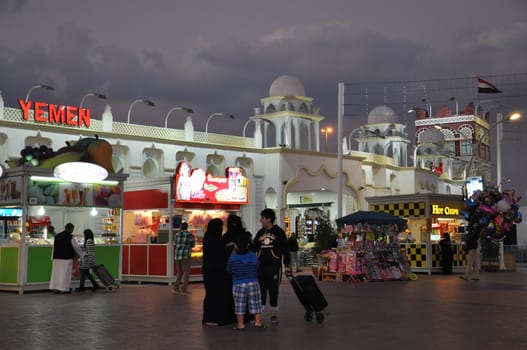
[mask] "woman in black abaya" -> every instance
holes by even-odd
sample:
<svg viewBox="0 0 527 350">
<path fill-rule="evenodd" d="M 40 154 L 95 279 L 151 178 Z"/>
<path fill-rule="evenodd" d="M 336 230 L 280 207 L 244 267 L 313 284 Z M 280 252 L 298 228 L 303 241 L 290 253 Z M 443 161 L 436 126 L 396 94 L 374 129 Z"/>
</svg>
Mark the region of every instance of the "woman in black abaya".
<svg viewBox="0 0 527 350">
<path fill-rule="evenodd" d="M 207 325 L 214 326 L 230 324 L 235 322 L 234 303 L 232 293 L 232 276 L 226 272 L 226 265 L 229 257 L 229 253 L 226 249 L 224 240 L 222 239 L 223 221 L 219 219 L 212 219 L 208 224 L 203 240 L 203 272 L 205 291 L 205 296 L 203 304 L 203 315 L 202 324 Z"/>
</svg>

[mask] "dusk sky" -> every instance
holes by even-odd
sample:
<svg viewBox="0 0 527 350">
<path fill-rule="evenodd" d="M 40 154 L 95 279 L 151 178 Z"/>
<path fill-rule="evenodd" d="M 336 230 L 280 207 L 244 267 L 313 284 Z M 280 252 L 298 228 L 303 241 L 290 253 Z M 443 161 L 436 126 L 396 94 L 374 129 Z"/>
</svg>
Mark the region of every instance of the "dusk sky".
<svg viewBox="0 0 527 350">
<path fill-rule="evenodd" d="M 314 98 L 327 120 L 321 124 L 336 126 L 337 82 L 361 83 L 359 91 L 372 91 L 372 97 L 366 102 L 354 95 L 348 96 L 357 103 L 358 111 L 346 118 L 344 135 L 366 121 L 367 111 L 379 104 L 400 100 L 392 90 L 382 96 L 373 92 L 389 85 L 383 82 L 425 81 L 482 76 L 503 90 L 504 94 L 485 96 L 511 108 L 527 110 L 527 0 L 447 0 L 439 1 L 417 0 L 324 0 L 256 1 L 238 0 L 146 1 L 104 0 L 81 1 L 75 0 L 0 0 L 0 88 L 7 107 L 17 107 L 17 98 L 24 98 L 30 86 L 41 83 L 53 85 L 56 91 L 34 90 L 31 98 L 59 104 L 77 105 L 86 93 L 96 91 L 107 94 L 116 121 L 126 122 L 128 108 L 136 98 L 149 98 L 157 104 L 153 110 L 141 104 L 134 107 L 131 118 L 132 123 L 163 126 L 166 113 L 174 106 L 185 105 L 193 108 L 195 129 L 203 132 L 207 116 L 216 112 L 234 114 L 237 118 L 211 121 L 208 131 L 241 135 L 243 124 L 259 104 L 260 98 L 267 96 L 270 84 L 280 75 L 294 75 L 304 83 L 307 95 Z M 505 125 L 504 158 L 504 175 L 512 180 L 510 184 L 527 197 L 525 177 L 527 157 L 516 151 L 526 149 L 527 122 L 524 117 L 518 125 Z M 445 96 L 456 94 L 462 106 L 473 99 L 465 80 L 462 93 L 455 80 L 445 82 L 443 93 L 430 97 L 436 111 L 442 104 L 451 104 Z M 101 114 L 106 102 L 91 98 L 84 103 L 97 119 Z M 413 119 L 398 104 L 396 111 L 412 130 Z M 184 120 L 183 112 L 180 118 L 172 117 L 170 127 L 182 129 Z M 421 99 L 407 99 L 408 105 L 417 104 Z M 331 137 L 332 149 L 336 149 L 336 135 Z"/>
</svg>

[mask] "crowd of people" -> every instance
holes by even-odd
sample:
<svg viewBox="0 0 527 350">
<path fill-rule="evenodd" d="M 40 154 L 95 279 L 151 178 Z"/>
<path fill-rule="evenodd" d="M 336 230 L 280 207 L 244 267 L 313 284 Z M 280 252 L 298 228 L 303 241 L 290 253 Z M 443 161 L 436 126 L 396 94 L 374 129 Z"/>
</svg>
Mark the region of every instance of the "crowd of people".
<svg viewBox="0 0 527 350">
<path fill-rule="evenodd" d="M 218 218 L 209 220 L 203 239 L 203 275 L 205 292 L 202 323 L 207 326 L 215 326 L 235 324 L 235 330 L 244 330 L 247 323 L 252 323 L 255 328 L 262 329 L 266 328 L 261 316 L 264 310 L 269 306 L 271 323 L 277 324 L 279 308 L 278 299 L 283 267 L 288 274 L 291 265 L 295 270 L 300 272 L 297 237 L 293 233 L 288 240 L 283 229 L 275 223 L 276 217 L 273 209 L 263 209 L 260 214 L 261 229 L 253 237 L 243 226 L 241 217 L 233 214 L 227 218 L 227 231 L 223 233 L 224 221 Z M 93 292 L 100 287 L 91 273 L 96 263 L 93 232 L 89 229 L 84 230 L 84 243 L 80 247 L 73 235 L 74 225 L 68 222 L 63 231 L 55 235 L 53 251 L 53 263 L 51 279 L 49 288 L 56 294 L 71 293 L 71 279 L 74 261 L 78 257 L 80 273 L 79 287 L 75 291 L 84 292 L 86 279 L 90 280 Z M 195 244 L 195 237 L 188 230 L 188 224 L 183 222 L 174 237 L 175 249 L 174 253 L 177 269 L 176 279 L 172 288 L 174 293 L 191 294 L 188 288 L 191 262 L 191 251 Z"/>
<path fill-rule="evenodd" d="M 227 220 L 227 231 L 223 235 L 223 221 L 219 219 L 213 219 L 209 222 L 203 238 L 203 273 L 205 292 L 203 304 L 203 325 L 210 326 L 218 326 L 236 323 L 235 330 L 243 330 L 248 322 L 254 323 L 253 327 L 260 329 L 265 328 L 261 315 L 269 303 L 271 323 L 278 324 L 278 297 L 283 265 L 288 273 L 291 260 L 289 244 L 284 230 L 275 224 L 275 212 L 270 209 L 264 209 L 260 214 L 260 220 L 262 227 L 251 240 L 252 235 L 243 228 L 241 217 L 234 215 L 230 215 Z"/>
</svg>

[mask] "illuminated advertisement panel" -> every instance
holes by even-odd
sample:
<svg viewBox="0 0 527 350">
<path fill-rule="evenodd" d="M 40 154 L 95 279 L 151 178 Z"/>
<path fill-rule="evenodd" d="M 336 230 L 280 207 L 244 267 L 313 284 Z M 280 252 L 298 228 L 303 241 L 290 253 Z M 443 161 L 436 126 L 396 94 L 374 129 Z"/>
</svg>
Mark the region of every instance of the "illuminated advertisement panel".
<svg viewBox="0 0 527 350">
<path fill-rule="evenodd" d="M 175 181 L 175 201 L 182 202 L 208 203 L 225 204 L 248 204 L 248 179 L 243 176 L 242 168 L 234 167 L 227 168 L 225 177 L 218 177 L 207 174 L 204 169 L 198 168 L 192 169 L 188 162 L 180 162 L 176 170 Z"/>
<path fill-rule="evenodd" d="M 484 187 L 483 182 L 483 178 L 479 176 L 475 177 L 473 177 L 467 178 L 466 183 L 466 187 L 467 197 L 469 198 L 477 191 L 483 191 Z"/>
</svg>

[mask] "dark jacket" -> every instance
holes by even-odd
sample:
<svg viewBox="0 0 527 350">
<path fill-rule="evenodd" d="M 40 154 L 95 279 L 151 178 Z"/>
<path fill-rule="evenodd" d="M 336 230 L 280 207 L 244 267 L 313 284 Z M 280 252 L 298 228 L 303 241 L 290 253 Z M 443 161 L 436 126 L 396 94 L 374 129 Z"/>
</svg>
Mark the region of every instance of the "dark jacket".
<svg viewBox="0 0 527 350">
<path fill-rule="evenodd" d="M 479 235 L 478 233 L 473 231 L 469 231 L 466 242 L 466 246 L 467 250 L 470 250 L 477 249 L 478 245 Z"/>
<path fill-rule="evenodd" d="M 279 226 L 275 225 L 269 230 L 263 228 L 259 230 L 254 239 L 252 248 L 256 253 L 259 259 L 261 267 L 266 266 L 271 266 L 282 267 L 282 259 L 285 266 L 289 267 L 291 258 L 287 239 L 284 231 Z"/>
<path fill-rule="evenodd" d="M 73 247 L 71 241 L 73 237 L 70 233 L 63 231 L 56 235 L 54 239 L 53 255 L 53 259 L 74 259 L 75 255 L 75 252 Z"/>
<path fill-rule="evenodd" d="M 290 252 L 297 252 L 299 251 L 299 247 L 297 238 L 291 237 L 288 240 L 288 244 Z"/>
</svg>

